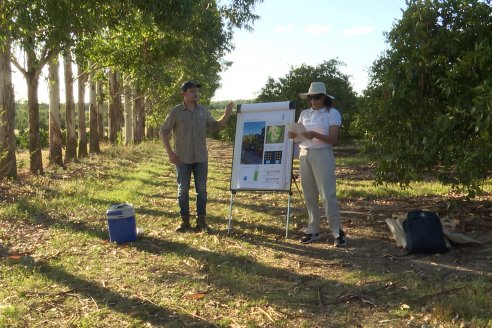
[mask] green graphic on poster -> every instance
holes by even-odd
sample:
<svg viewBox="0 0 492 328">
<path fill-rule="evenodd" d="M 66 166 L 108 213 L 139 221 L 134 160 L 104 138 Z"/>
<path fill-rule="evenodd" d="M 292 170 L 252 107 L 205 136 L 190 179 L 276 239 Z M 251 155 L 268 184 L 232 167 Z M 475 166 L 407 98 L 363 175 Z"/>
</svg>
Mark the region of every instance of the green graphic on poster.
<svg viewBox="0 0 492 328">
<path fill-rule="evenodd" d="M 285 125 L 274 125 L 272 126 L 268 126 L 267 129 L 266 139 L 266 143 L 270 144 L 275 143 L 284 143 Z"/>
</svg>

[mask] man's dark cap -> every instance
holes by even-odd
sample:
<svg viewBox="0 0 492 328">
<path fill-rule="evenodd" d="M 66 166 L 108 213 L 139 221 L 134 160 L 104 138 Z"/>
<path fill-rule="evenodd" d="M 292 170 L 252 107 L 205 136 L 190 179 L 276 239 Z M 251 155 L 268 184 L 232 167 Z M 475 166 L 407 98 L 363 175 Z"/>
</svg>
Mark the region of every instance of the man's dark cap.
<svg viewBox="0 0 492 328">
<path fill-rule="evenodd" d="M 184 92 L 191 88 L 201 88 L 201 84 L 199 84 L 193 81 L 189 80 L 190 81 L 186 81 L 181 85 L 180 89 L 183 93 Z"/>
</svg>

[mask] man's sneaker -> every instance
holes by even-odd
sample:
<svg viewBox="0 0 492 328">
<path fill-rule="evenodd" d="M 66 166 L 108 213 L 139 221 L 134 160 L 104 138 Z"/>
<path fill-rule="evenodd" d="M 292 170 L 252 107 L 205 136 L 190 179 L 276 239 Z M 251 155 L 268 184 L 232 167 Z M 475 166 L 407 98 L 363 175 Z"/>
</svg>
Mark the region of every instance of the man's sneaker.
<svg viewBox="0 0 492 328">
<path fill-rule="evenodd" d="M 334 246 L 337 247 L 342 247 L 346 245 L 347 243 L 346 236 L 343 230 L 339 230 L 339 236 L 335 239 Z"/>
<path fill-rule="evenodd" d="M 306 244 L 314 242 L 320 239 L 320 234 L 318 233 L 314 234 L 307 234 L 300 239 L 300 243 Z"/>
</svg>

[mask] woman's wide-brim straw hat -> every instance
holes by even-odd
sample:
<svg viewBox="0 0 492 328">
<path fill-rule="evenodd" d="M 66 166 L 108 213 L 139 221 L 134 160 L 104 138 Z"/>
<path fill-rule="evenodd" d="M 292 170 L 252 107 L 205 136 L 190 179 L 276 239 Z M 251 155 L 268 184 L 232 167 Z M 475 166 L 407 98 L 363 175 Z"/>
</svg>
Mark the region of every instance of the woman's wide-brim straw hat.
<svg viewBox="0 0 492 328">
<path fill-rule="evenodd" d="M 335 98 L 334 96 L 330 95 L 326 92 L 326 87 L 324 83 L 322 82 L 312 82 L 309 89 L 307 93 L 300 93 L 299 95 L 301 99 L 305 99 L 310 95 L 323 94 L 327 96 L 332 99 L 336 99 Z"/>
</svg>

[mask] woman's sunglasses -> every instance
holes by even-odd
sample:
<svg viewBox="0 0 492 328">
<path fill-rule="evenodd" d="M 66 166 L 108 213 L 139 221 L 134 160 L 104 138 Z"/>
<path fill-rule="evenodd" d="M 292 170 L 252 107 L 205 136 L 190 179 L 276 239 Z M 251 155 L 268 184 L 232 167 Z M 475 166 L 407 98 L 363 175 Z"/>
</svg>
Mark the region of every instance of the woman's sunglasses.
<svg viewBox="0 0 492 328">
<path fill-rule="evenodd" d="M 307 98 L 309 100 L 318 100 L 322 99 L 324 95 L 322 94 L 317 94 L 313 95 L 308 95 Z"/>
</svg>

